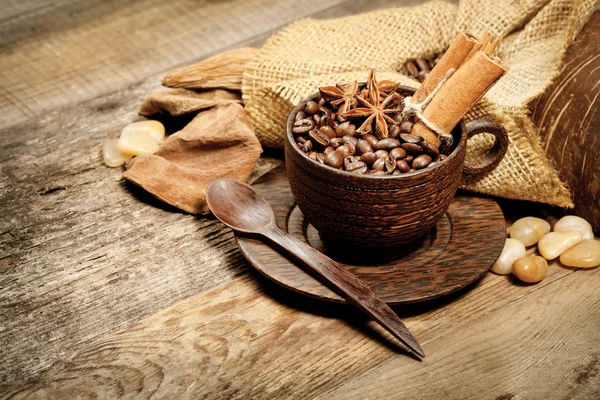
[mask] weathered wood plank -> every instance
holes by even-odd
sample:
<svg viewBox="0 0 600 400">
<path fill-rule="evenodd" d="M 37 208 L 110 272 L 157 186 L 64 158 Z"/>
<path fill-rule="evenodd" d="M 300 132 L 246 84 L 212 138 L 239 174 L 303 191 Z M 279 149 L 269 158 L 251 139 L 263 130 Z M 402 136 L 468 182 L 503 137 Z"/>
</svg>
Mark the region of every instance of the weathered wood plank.
<svg viewBox="0 0 600 400">
<path fill-rule="evenodd" d="M 562 357 L 571 347 L 560 349 L 560 343 L 572 337 L 561 313 L 575 306 L 587 311 L 580 316 L 597 315 L 598 301 L 590 292 L 594 288 L 584 283 L 599 276 L 598 270 L 582 274 L 553 265 L 546 280 L 538 286 L 522 286 L 509 282 L 507 278 L 490 274 L 473 290 L 445 300 L 398 310 L 409 328 L 419 339 L 427 355 L 422 363 L 402 352 L 390 335 L 373 322 L 367 322 L 353 308 L 318 302 L 289 292 L 253 275 L 241 277 L 210 291 L 179 303 L 140 322 L 122 332 L 99 339 L 72 358 L 62 361 L 37 378 L 26 382 L 14 382 L 1 388 L 6 397 L 36 393 L 41 396 L 64 393 L 101 398 L 129 397 L 250 398 L 311 398 L 335 389 L 379 365 L 394 362 L 406 370 L 426 374 L 433 361 L 445 355 L 444 344 L 452 343 L 451 349 L 463 349 L 471 341 L 488 344 L 491 336 L 501 335 L 501 344 L 514 341 L 523 354 L 524 365 L 530 364 L 526 346 L 519 345 L 521 335 L 529 338 L 537 332 L 550 327 L 543 324 L 528 331 L 522 320 L 528 316 L 551 321 L 554 328 L 551 337 L 529 347 L 536 349 L 550 344 L 559 360 L 571 362 L 559 368 L 570 368 L 574 360 Z M 468 383 L 472 370 L 465 368 L 469 375 L 463 375 L 455 363 L 461 363 L 460 354 L 454 354 L 443 373 L 450 374 L 459 382 Z M 506 321 L 515 318 L 521 325 L 503 324 L 490 336 L 480 330 L 472 331 L 484 321 Z M 596 323 L 583 323 L 576 333 L 587 333 Z M 550 299 L 557 292 L 564 303 L 557 305 Z M 487 341 L 474 338 L 467 332 L 480 333 Z M 397 387 L 410 382 L 397 376 Z M 514 363 L 521 358 L 504 353 Z M 577 343 L 591 345 L 584 336 Z M 460 336 L 468 336 L 468 342 L 460 342 Z M 550 352 L 546 362 L 555 360 Z M 487 356 L 492 357 L 496 349 L 491 349 Z M 588 340 L 598 341 L 597 334 Z M 389 384 L 376 381 L 380 387 Z M 479 385 L 485 385 L 485 380 L 478 380 Z M 479 344 L 478 352 L 486 352 Z M 521 316 L 513 310 L 523 310 Z M 371 384 L 367 378 L 362 384 Z M 506 350 L 515 351 L 514 346 Z"/>
</svg>

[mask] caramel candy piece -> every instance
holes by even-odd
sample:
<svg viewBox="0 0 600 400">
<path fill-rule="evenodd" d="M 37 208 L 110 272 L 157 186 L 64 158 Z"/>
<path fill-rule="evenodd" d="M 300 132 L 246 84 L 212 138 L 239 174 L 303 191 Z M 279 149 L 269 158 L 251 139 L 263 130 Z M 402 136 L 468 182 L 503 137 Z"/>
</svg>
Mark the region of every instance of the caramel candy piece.
<svg viewBox="0 0 600 400">
<path fill-rule="evenodd" d="M 526 252 L 525 246 L 518 239 L 507 238 L 501 254 L 493 265 L 491 271 L 497 274 L 504 275 L 510 274 L 512 270 L 512 265 L 514 261 L 525 256 Z"/>
<path fill-rule="evenodd" d="M 547 269 L 548 265 L 546 260 L 542 257 L 535 255 L 524 257 L 513 262 L 512 267 L 513 275 L 523 282 L 530 283 L 536 283 L 542 281 L 545 277 L 547 273 Z"/>
<path fill-rule="evenodd" d="M 542 219 L 534 217 L 525 217 L 515 221 L 508 231 L 511 238 L 519 240 L 526 246 L 531 246 L 537 243 L 543 236 L 549 232 L 551 228 L 548 222 Z"/>
<path fill-rule="evenodd" d="M 135 131 L 122 134 L 117 143 L 119 150 L 125 153 L 137 156 L 140 155 L 145 155 L 154 154 L 159 148 L 159 143 L 150 136 L 144 133 L 136 132 Z"/>
<path fill-rule="evenodd" d="M 126 162 L 132 158 L 132 155 L 124 153 L 120 151 L 117 145 L 118 139 L 110 139 L 104 143 L 102 151 L 103 159 L 104 163 L 109 167 L 117 167 L 122 165 Z"/>
<path fill-rule="evenodd" d="M 551 260 L 559 256 L 568 249 L 572 247 L 583 240 L 583 235 L 578 231 L 567 231 L 565 232 L 552 232 L 547 234 L 541 238 L 538 244 L 538 249 L 541 255 L 547 260 Z"/>
<path fill-rule="evenodd" d="M 582 233 L 584 240 L 589 239 L 593 239 L 594 236 L 591 224 L 581 217 L 569 215 L 563 217 L 555 224 L 554 229 L 555 232 L 578 231 Z"/>
<path fill-rule="evenodd" d="M 151 137 L 153 139 L 158 143 L 161 143 L 164 138 L 165 134 L 165 130 L 164 126 L 161 122 L 153 120 L 145 120 L 143 121 L 135 122 L 131 123 L 124 127 L 122 131 L 121 136 L 128 134 L 132 132 L 139 132 Z"/>
<path fill-rule="evenodd" d="M 600 241 L 592 239 L 586 239 L 567 250 L 560 256 L 561 263 L 569 267 L 584 268 L 593 268 L 600 265 Z"/>
</svg>

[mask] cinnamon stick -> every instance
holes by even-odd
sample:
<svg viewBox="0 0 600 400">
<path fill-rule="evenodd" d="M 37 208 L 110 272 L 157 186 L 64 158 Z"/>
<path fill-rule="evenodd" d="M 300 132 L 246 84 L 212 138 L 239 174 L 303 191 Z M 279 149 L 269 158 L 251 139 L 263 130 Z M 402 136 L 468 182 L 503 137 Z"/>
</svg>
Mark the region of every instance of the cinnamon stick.
<svg viewBox="0 0 600 400">
<path fill-rule="evenodd" d="M 508 71 L 508 67 L 498 59 L 490 56 L 480 49 L 461 65 L 435 95 L 423 112 L 423 116 L 438 128 L 442 133 L 449 134 L 467 112 L 489 89 L 499 79 Z M 419 120 L 414 125 L 411 133 L 422 136 L 429 142 L 437 146 L 441 144 L 439 136 L 428 128 Z"/>
<path fill-rule="evenodd" d="M 475 36 L 465 32 L 460 32 L 442 57 L 413 96 L 413 101 L 419 103 L 423 101 L 436 87 L 444 77 L 447 71 L 453 68 L 458 68 L 464 62 L 466 57 L 470 54 L 474 46 L 480 43 Z"/>
</svg>

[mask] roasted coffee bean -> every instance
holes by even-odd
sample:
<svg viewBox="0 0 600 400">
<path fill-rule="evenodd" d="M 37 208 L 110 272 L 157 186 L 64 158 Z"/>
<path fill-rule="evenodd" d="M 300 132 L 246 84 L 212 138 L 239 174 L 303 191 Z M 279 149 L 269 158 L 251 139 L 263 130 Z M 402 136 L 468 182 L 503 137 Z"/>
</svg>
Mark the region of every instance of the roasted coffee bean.
<svg viewBox="0 0 600 400">
<path fill-rule="evenodd" d="M 319 112 L 321 116 L 319 123 L 319 126 L 327 126 L 331 118 L 331 112 L 328 108 L 324 107 L 319 107 Z"/>
<path fill-rule="evenodd" d="M 330 139 L 330 146 L 331 146 L 335 149 L 336 149 L 343 144 L 342 139 L 338 137 Z"/>
<path fill-rule="evenodd" d="M 321 116 L 319 114 L 315 114 L 311 117 L 317 127 L 320 127 Z"/>
<path fill-rule="evenodd" d="M 324 134 L 330 139 L 332 139 L 336 137 L 336 134 L 334 129 L 328 126 L 323 126 L 319 128 L 319 131 Z"/>
<path fill-rule="evenodd" d="M 427 60 L 423 58 L 419 58 L 415 60 L 415 62 L 420 71 L 430 71 L 430 69 L 429 64 Z"/>
<path fill-rule="evenodd" d="M 340 123 L 335 129 L 336 133 L 338 137 L 342 137 L 347 135 L 352 136 L 354 136 L 356 132 L 356 127 L 353 123 L 346 121 L 347 122 Z"/>
<path fill-rule="evenodd" d="M 429 76 L 429 72 L 425 71 L 420 71 L 416 76 L 418 80 L 422 82 Z"/>
<path fill-rule="evenodd" d="M 364 153 L 360 158 L 360 162 L 361 161 L 370 166 L 371 165 L 377 160 L 377 156 L 375 153 L 371 152 L 366 152 L 368 153 Z"/>
<path fill-rule="evenodd" d="M 362 139 L 367 141 L 373 147 L 379 140 L 377 137 L 371 134 L 366 134 L 361 136 Z"/>
<path fill-rule="evenodd" d="M 387 157 L 385 158 L 379 158 L 373 163 L 372 168 L 374 170 L 384 171 L 385 167 L 385 162 L 387 158 Z"/>
<path fill-rule="evenodd" d="M 445 160 L 447 157 L 446 155 L 442 154 L 441 154 L 437 156 L 436 161 L 440 162 Z"/>
<path fill-rule="evenodd" d="M 348 165 L 359 161 L 359 159 L 358 157 L 350 156 L 349 157 L 345 157 L 343 163 L 344 169 L 347 169 Z"/>
<path fill-rule="evenodd" d="M 346 171 L 353 173 L 363 174 L 367 172 L 368 168 L 366 164 L 363 162 L 359 161 L 351 163 L 347 166 L 346 167 Z"/>
<path fill-rule="evenodd" d="M 413 61 L 409 61 L 405 64 L 410 75 L 414 76 L 416 77 L 419 71 L 417 67 Z"/>
<path fill-rule="evenodd" d="M 332 113 L 331 117 L 328 122 L 327 125 L 335 130 L 338 124 L 337 119 L 337 115 L 336 113 Z"/>
<path fill-rule="evenodd" d="M 303 120 L 298 120 L 294 122 L 292 129 L 293 134 L 301 134 L 306 133 L 313 129 L 315 127 L 315 123 L 310 119 L 301 119 Z"/>
<path fill-rule="evenodd" d="M 308 101 L 305 106 L 304 111 L 307 115 L 312 115 L 319 111 L 319 104 L 313 101 Z"/>
<path fill-rule="evenodd" d="M 410 164 L 414 159 L 414 156 L 410 155 L 407 155 L 404 159 L 406 162 Z"/>
<path fill-rule="evenodd" d="M 326 155 L 324 160 L 325 164 L 335 168 L 339 168 L 343 165 L 344 156 L 341 152 L 337 151 L 334 151 Z"/>
<path fill-rule="evenodd" d="M 300 147 L 305 153 L 309 153 L 313 149 L 313 145 L 311 140 L 306 140 Z"/>
<path fill-rule="evenodd" d="M 336 150 L 331 146 L 327 146 L 322 153 L 327 154 L 331 152 Z"/>
<path fill-rule="evenodd" d="M 314 151 L 311 151 L 308 155 L 311 159 L 316 160 L 317 160 L 317 155 L 320 154 Z"/>
<path fill-rule="evenodd" d="M 369 143 L 369 142 L 363 139 L 359 139 L 357 143 L 357 150 L 362 154 L 368 153 L 374 151 Z"/>
<path fill-rule="evenodd" d="M 326 102 L 327 101 L 323 98 L 320 98 L 317 103 L 320 106 L 325 106 Z"/>
<path fill-rule="evenodd" d="M 396 167 L 396 160 L 394 157 L 390 156 L 389 156 L 384 159 L 384 164 L 386 172 L 391 173 Z"/>
<path fill-rule="evenodd" d="M 397 169 L 395 169 L 392 173 L 392 175 L 400 175 L 401 173 L 402 172 Z"/>
<path fill-rule="evenodd" d="M 411 169 L 410 168 L 408 172 L 410 173 L 411 172 L 416 172 L 416 169 L 412 168 Z"/>
<path fill-rule="evenodd" d="M 400 123 L 400 129 L 402 133 L 410 133 L 412 129 L 413 125 L 411 122 L 407 121 Z"/>
<path fill-rule="evenodd" d="M 421 136 L 404 133 L 402 133 L 398 136 L 400 136 L 400 140 L 404 143 L 410 143 L 419 144 L 423 142 L 423 138 Z"/>
<path fill-rule="evenodd" d="M 390 150 L 399 146 L 400 146 L 400 142 L 396 139 L 389 138 L 385 138 L 380 140 L 373 146 L 374 149 L 379 150 Z"/>
<path fill-rule="evenodd" d="M 325 147 L 329 145 L 329 140 L 328 136 L 319 131 L 313 129 L 309 132 L 309 136 L 312 141 L 316 144 L 321 145 L 319 146 Z"/>
<path fill-rule="evenodd" d="M 400 127 L 397 125 L 390 125 L 388 129 L 388 137 L 394 139 L 395 139 L 399 136 L 400 132 Z"/>
<path fill-rule="evenodd" d="M 401 124 L 403 120 L 402 113 L 397 113 L 392 116 L 392 118 L 397 124 Z"/>
<path fill-rule="evenodd" d="M 437 157 L 440 153 L 438 147 L 425 141 L 422 145 L 422 148 L 424 152 L 433 158 Z"/>
<path fill-rule="evenodd" d="M 305 143 L 307 139 L 303 136 L 299 136 L 297 137 L 296 138 L 296 143 L 299 145 Z"/>
<path fill-rule="evenodd" d="M 388 156 L 390 154 L 385 150 L 378 150 L 374 152 L 376 153 L 377 158 L 384 158 Z"/>
<path fill-rule="evenodd" d="M 391 156 L 398 160 L 403 158 L 407 155 L 406 151 L 402 148 L 401 147 L 397 147 L 397 148 L 392 149 L 389 154 Z"/>
<path fill-rule="evenodd" d="M 421 169 L 426 168 L 432 162 L 432 158 L 428 155 L 426 154 L 422 154 L 415 158 L 412 163 L 412 167 L 418 170 Z"/>
<path fill-rule="evenodd" d="M 400 160 L 396 161 L 396 169 L 402 172 L 408 172 L 408 171 L 410 168 L 409 164 L 405 161 L 407 160 Z"/>
<path fill-rule="evenodd" d="M 409 154 L 415 155 L 421 152 L 421 148 L 422 147 L 417 144 L 413 143 L 404 143 L 400 146 Z"/>
<path fill-rule="evenodd" d="M 356 146 L 358 144 L 358 140 L 356 137 L 348 135 L 342 137 L 342 141 L 345 145 L 346 144 L 350 142 L 354 145 Z"/>
<path fill-rule="evenodd" d="M 325 162 L 325 160 L 326 154 L 322 153 L 318 153 L 317 156 L 317 161 L 318 161 L 322 164 L 326 163 Z"/>
<path fill-rule="evenodd" d="M 342 153 L 341 154 L 345 157 L 351 156 L 354 155 L 355 151 L 355 146 L 351 143 L 347 143 L 339 147 L 335 150 Z"/>
<path fill-rule="evenodd" d="M 380 170 L 372 170 L 367 173 L 370 175 L 386 175 L 386 173 L 384 171 Z"/>
<path fill-rule="evenodd" d="M 298 121 L 306 118 L 306 114 L 302 111 L 300 111 L 296 114 L 295 119 L 295 121 Z"/>
</svg>

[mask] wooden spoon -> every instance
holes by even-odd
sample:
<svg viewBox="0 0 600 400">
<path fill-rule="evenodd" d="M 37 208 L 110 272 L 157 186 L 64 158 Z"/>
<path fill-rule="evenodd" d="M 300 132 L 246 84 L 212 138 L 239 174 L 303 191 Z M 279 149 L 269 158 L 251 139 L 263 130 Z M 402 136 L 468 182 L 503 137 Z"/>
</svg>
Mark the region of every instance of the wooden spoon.
<svg viewBox="0 0 600 400">
<path fill-rule="evenodd" d="M 249 186 L 239 181 L 232 179 L 219 179 L 211 183 L 207 189 L 207 202 L 214 215 L 222 222 L 237 232 L 249 235 L 258 235 L 265 238 L 280 249 L 291 255 L 295 260 L 299 261 L 323 279 L 327 285 L 376 321 L 417 355 L 424 358 L 424 353 L 414 337 L 389 306 L 375 295 L 368 286 L 353 274 L 328 257 L 294 237 L 280 230 L 275 224 L 275 216 L 269 204 Z"/>
</svg>

